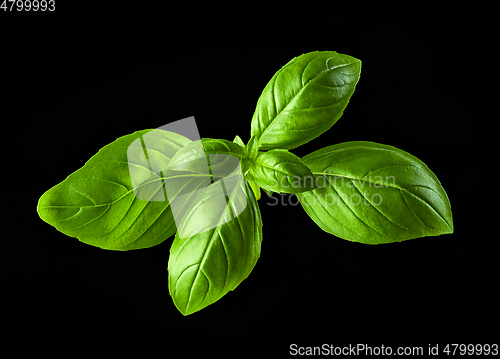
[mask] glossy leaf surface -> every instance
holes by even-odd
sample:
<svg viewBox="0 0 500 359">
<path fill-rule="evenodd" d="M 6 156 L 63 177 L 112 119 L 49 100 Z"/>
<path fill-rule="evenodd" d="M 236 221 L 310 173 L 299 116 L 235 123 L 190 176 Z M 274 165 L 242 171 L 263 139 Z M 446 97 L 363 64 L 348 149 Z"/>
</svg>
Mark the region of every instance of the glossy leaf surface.
<svg viewBox="0 0 500 359">
<path fill-rule="evenodd" d="M 150 247 L 160 243 L 174 234 L 176 230 L 173 216 L 163 191 L 166 173 L 158 173 L 150 168 L 152 162 L 156 169 L 165 168 L 176 152 L 191 141 L 183 136 L 170 132 L 158 130 L 143 130 L 120 138 L 104 147 L 81 168 L 72 174 L 66 179 L 43 194 L 38 202 L 38 212 L 41 218 L 68 236 L 75 237 L 85 243 L 106 249 L 125 250 Z M 132 184 L 134 177 L 137 184 Z M 175 173 L 185 177 L 185 174 Z"/>
<path fill-rule="evenodd" d="M 220 196 L 220 192 L 216 189 L 218 182 L 213 184 L 202 194 L 203 198 L 196 202 L 202 206 L 195 206 L 185 214 L 180 231 L 188 235 L 183 238 L 177 234 L 170 250 L 170 255 L 168 267 L 169 273 L 169 291 L 176 306 L 182 314 L 189 315 L 213 303 L 235 288 L 250 274 L 260 255 L 262 236 L 262 222 L 260 212 L 252 191 L 249 186 L 247 181 L 242 180 L 237 189 L 232 191 L 231 196 L 226 198 L 228 204 L 224 209 L 217 205 L 212 205 Z M 203 231 L 201 227 L 207 222 L 212 223 L 214 219 L 220 221 L 221 225 Z M 232 208 L 242 205 L 246 200 L 246 208 L 236 217 Z M 189 235 L 190 231 L 197 234 Z"/>
<path fill-rule="evenodd" d="M 293 59 L 280 69 L 272 78 L 263 91 L 257 103 L 256 109 L 251 122 L 251 134 L 257 137 L 259 142 L 259 149 L 268 150 L 277 148 L 292 149 L 310 141 L 329 129 L 341 116 L 351 96 L 360 77 L 361 63 L 358 59 L 332 51 L 306 53 Z"/>
<path fill-rule="evenodd" d="M 310 167 L 316 178 L 317 189 L 297 195 L 304 209 L 315 222 L 326 232 L 347 240 L 370 244 L 396 242 L 424 236 L 434 236 L 453 232 L 453 224 L 450 203 L 446 193 L 437 178 L 424 163 L 415 157 L 395 147 L 370 142 L 356 141 L 330 146 L 314 152 L 302 158 L 303 162 Z"/>
</svg>

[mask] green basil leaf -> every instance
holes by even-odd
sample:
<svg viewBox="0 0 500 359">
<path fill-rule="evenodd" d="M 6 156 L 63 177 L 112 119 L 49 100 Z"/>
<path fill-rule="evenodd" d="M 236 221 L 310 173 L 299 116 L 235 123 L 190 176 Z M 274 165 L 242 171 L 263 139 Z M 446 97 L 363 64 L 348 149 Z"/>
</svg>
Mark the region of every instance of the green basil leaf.
<svg viewBox="0 0 500 359">
<path fill-rule="evenodd" d="M 230 175 L 240 164 L 244 152 L 244 148 L 236 143 L 227 140 L 204 138 L 204 139 L 192 142 L 177 152 L 168 165 L 168 169 L 179 171 L 190 171 L 196 173 L 210 173 L 217 177 L 222 177 Z"/>
<path fill-rule="evenodd" d="M 277 149 L 266 152 L 260 152 L 250 168 L 250 173 L 257 185 L 268 191 L 290 193 L 299 193 L 312 190 L 315 186 L 315 179 L 313 174 L 309 168 L 295 155 L 286 150 Z"/>
<path fill-rule="evenodd" d="M 245 146 L 244 142 L 243 141 L 240 137 L 241 136 L 236 135 L 233 141 L 235 143 L 243 147 Z"/>
<path fill-rule="evenodd" d="M 252 190 L 257 201 L 261 198 L 261 193 L 260 188 L 255 182 L 251 176 L 250 174 L 250 179 L 248 179 L 249 184 Z"/>
<path fill-rule="evenodd" d="M 214 204 L 221 196 L 217 188 L 218 182 L 209 186 L 209 190 L 201 194 L 203 198 L 196 202 L 201 205 L 192 206 L 190 211 L 184 217 L 182 223 L 171 247 L 168 265 L 169 277 L 168 276 L 169 291 L 178 310 L 184 315 L 189 315 L 217 301 L 231 290 L 233 290 L 249 275 L 259 258 L 262 239 L 262 222 L 260 212 L 255 198 L 247 182 L 238 176 L 238 183 L 227 199 L 227 206 L 223 207 Z M 214 221 L 222 223 L 214 228 L 202 231 L 205 222 L 213 223 Z M 241 207 L 245 202 L 245 207 L 242 212 L 236 215 L 232 210 L 236 207 Z"/>
<path fill-rule="evenodd" d="M 155 169 L 165 168 L 176 152 L 191 141 L 184 137 L 174 133 L 160 130 L 143 130 L 120 138 L 104 147 L 81 168 L 67 177 L 64 181 L 50 189 L 41 196 L 37 208 L 40 218 L 66 235 L 77 238 L 82 242 L 105 249 L 126 250 L 151 247 L 160 243 L 175 233 L 176 229 L 174 219 L 162 189 L 164 178 L 149 167 L 152 162 Z M 135 177 L 135 184 L 131 183 Z"/>
<path fill-rule="evenodd" d="M 244 154 L 245 159 L 249 159 L 247 160 L 252 161 L 257 157 L 258 151 L 258 144 L 256 143 L 257 138 L 254 136 L 252 136 L 249 141 L 245 147 Z"/>
<path fill-rule="evenodd" d="M 242 161 L 243 167 L 243 171 L 246 176 L 248 176 L 249 169 L 251 165 L 254 161 L 258 154 L 258 145 L 255 136 L 252 136 L 247 144 L 244 149 L 244 152 Z M 254 184 L 251 183 L 252 187 L 253 188 L 254 188 Z M 259 196 L 257 199 L 261 198 Z"/>
<path fill-rule="evenodd" d="M 280 69 L 272 78 L 263 91 L 257 103 L 256 109 L 251 122 L 251 134 L 258 137 L 260 150 L 268 150 L 277 148 L 292 149 L 308 142 L 329 129 L 341 116 L 351 96 L 360 77 L 361 61 L 350 56 L 331 51 L 307 53 L 293 59 Z"/>
<path fill-rule="evenodd" d="M 424 163 L 412 155 L 391 146 L 368 142 L 356 141 L 330 146 L 314 152 L 302 158 L 303 162 L 310 168 L 316 177 L 317 189 L 297 195 L 304 209 L 315 222 L 326 232 L 347 240 L 370 244 L 391 243 L 426 236 L 434 236 L 453 232 L 452 214 L 449 200 L 438 179 Z"/>
<path fill-rule="evenodd" d="M 243 163 L 243 172 L 257 200 L 261 199 L 261 193 L 260 188 L 255 181 L 253 177 L 249 172 L 251 166 L 257 156 L 259 152 L 258 147 L 255 136 L 251 136 L 251 137 L 244 150 Z"/>
</svg>

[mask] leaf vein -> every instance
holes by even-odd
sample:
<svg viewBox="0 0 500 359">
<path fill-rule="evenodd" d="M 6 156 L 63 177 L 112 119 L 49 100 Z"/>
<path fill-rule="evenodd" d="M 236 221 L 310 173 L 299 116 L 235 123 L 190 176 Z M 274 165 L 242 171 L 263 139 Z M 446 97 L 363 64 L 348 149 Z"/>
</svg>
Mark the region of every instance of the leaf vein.
<svg viewBox="0 0 500 359">
<path fill-rule="evenodd" d="M 372 203 L 359 189 L 356 185 L 352 179 L 351 183 L 352 182 L 354 186 L 365 200 L 377 211 L 388 221 L 393 224 L 399 227 L 409 231 L 413 231 L 411 229 L 404 227 L 397 223 L 391 220 L 381 211 L 375 206 Z"/>
</svg>

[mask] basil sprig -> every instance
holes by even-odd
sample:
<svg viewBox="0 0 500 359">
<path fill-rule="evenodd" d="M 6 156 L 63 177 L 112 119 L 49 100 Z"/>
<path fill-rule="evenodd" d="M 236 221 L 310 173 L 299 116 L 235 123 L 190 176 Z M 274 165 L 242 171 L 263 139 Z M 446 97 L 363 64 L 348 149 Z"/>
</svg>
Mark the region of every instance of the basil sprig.
<svg viewBox="0 0 500 359">
<path fill-rule="evenodd" d="M 288 151 L 312 140 L 326 131 L 341 117 L 360 77 L 361 63 L 358 59 L 331 51 L 308 53 L 292 59 L 274 75 L 261 94 L 251 122 L 251 137 L 246 146 L 238 135 L 232 142 L 220 139 L 204 139 L 194 142 L 178 134 L 160 130 L 143 130 L 120 138 L 104 147 L 81 168 L 42 195 L 37 208 L 40 217 L 58 230 L 87 244 L 110 250 L 126 250 L 152 247 L 176 234 L 170 250 L 168 288 L 176 306 L 184 316 L 193 313 L 213 303 L 235 288 L 250 274 L 260 255 L 262 239 L 262 220 L 257 201 L 261 195 L 261 188 L 268 193 L 296 193 L 305 211 L 321 229 L 340 238 L 361 243 L 374 244 L 397 242 L 414 238 L 453 233 L 453 222 L 449 199 L 438 179 L 423 162 L 402 150 L 387 145 L 358 141 L 331 145 L 300 158 Z M 146 163 L 140 155 L 146 134 L 148 138 Z"/>
</svg>

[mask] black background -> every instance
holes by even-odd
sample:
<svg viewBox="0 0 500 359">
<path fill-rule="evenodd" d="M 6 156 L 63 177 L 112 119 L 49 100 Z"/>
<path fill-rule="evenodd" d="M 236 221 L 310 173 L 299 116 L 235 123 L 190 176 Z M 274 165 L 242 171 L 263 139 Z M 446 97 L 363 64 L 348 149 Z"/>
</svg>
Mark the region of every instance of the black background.
<svg viewBox="0 0 500 359">
<path fill-rule="evenodd" d="M 110 343 L 112 350 L 137 346 L 143 349 L 160 345 L 165 356 L 191 354 L 288 354 L 290 344 L 312 346 L 326 343 L 338 346 L 360 343 L 389 346 L 410 345 L 427 347 L 436 343 L 491 343 L 498 318 L 498 296 L 494 290 L 498 283 L 494 234 L 485 229 L 493 220 L 493 211 L 483 210 L 489 199 L 480 187 L 488 168 L 479 161 L 489 159 L 474 155 L 475 140 L 474 128 L 481 127 L 476 97 L 485 64 L 475 52 L 481 38 L 471 24 L 476 15 L 465 11 L 427 14 L 387 12 L 361 8 L 346 13 L 325 9 L 297 9 L 294 17 L 262 8 L 247 21 L 243 9 L 235 21 L 219 21 L 207 14 L 204 20 L 182 15 L 170 9 L 141 11 L 139 3 L 129 12 L 73 7 L 57 2 L 56 13 L 1 13 L 2 51 L 0 62 L 1 116 L 8 129 L 3 142 L 3 187 L 8 197 L 4 204 L 1 271 L 4 324 L 10 336 L 51 349 L 67 344 L 76 350 Z M 355 140 L 372 141 L 396 146 L 420 158 L 438 176 L 451 201 L 456 233 L 373 247 L 345 241 L 323 232 L 290 197 L 284 197 L 286 205 L 273 206 L 265 194 L 259 202 L 264 223 L 262 253 L 254 271 L 237 289 L 204 310 L 184 318 L 175 308 L 167 290 L 167 261 L 172 238 L 153 248 L 127 252 L 106 251 L 86 245 L 55 230 L 39 218 L 36 209 L 39 196 L 83 165 L 98 149 L 124 135 L 195 115 L 201 137 L 232 139 L 237 135 L 249 140 L 250 122 L 259 94 L 275 72 L 293 57 L 314 50 L 332 50 L 362 59 L 361 79 L 343 117 L 326 134 L 292 151 L 300 156 L 332 144 Z"/>
</svg>

